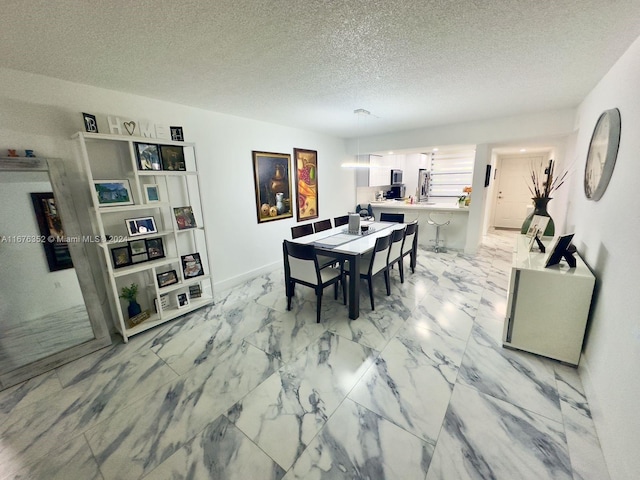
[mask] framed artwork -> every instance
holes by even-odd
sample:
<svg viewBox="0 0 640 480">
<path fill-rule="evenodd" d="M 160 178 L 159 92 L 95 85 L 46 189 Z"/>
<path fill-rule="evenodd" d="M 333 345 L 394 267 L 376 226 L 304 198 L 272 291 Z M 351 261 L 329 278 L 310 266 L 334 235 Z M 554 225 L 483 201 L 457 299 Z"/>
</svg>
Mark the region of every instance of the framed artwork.
<svg viewBox="0 0 640 480">
<path fill-rule="evenodd" d="M 300 149 L 295 148 L 294 151 L 294 162 L 296 170 L 297 211 L 297 222 L 318 218 L 318 195 L 317 172 L 317 151 Z"/>
<path fill-rule="evenodd" d="M 176 141 L 184 141 L 183 128 L 184 127 L 178 126 L 170 126 L 171 140 Z"/>
<path fill-rule="evenodd" d="M 116 206 L 131 205 L 134 203 L 130 188 L 129 181 L 125 179 L 126 180 L 100 180 L 94 181 L 94 186 L 98 200 L 99 206 Z"/>
<path fill-rule="evenodd" d="M 158 145 L 141 143 L 135 143 L 135 147 L 138 164 L 138 168 L 141 170 L 161 170 L 162 168 L 159 149 Z"/>
<path fill-rule="evenodd" d="M 143 185 L 146 203 L 154 203 L 160 201 L 159 189 L 158 185 L 152 184 Z"/>
<path fill-rule="evenodd" d="M 170 307 L 169 295 L 168 294 L 164 294 L 159 296 L 160 302 L 160 307 L 164 310 L 165 310 Z M 158 312 L 158 298 L 154 298 L 154 303 L 156 312 Z"/>
<path fill-rule="evenodd" d="M 202 288 L 200 284 L 198 283 L 199 284 L 190 285 L 189 288 L 189 297 L 192 298 L 200 298 L 202 295 Z"/>
<path fill-rule="evenodd" d="M 196 222 L 191 205 L 183 207 L 178 207 L 174 208 L 174 213 L 176 220 L 179 231 L 180 230 L 188 229 L 197 227 Z"/>
<path fill-rule="evenodd" d="M 173 270 L 157 274 L 157 281 L 160 288 L 168 286 L 174 284 L 178 283 L 177 271 Z"/>
<path fill-rule="evenodd" d="M 183 308 L 188 306 L 189 304 L 189 299 L 187 295 L 187 293 L 178 293 L 176 296 L 176 303 L 178 308 Z"/>
<path fill-rule="evenodd" d="M 47 192 L 43 193 L 31 193 L 31 197 L 37 222 L 41 237 L 49 269 L 51 272 L 70 268 L 74 268 L 71 258 L 63 229 L 62 222 L 57 209 L 54 197 L 52 192 Z"/>
<path fill-rule="evenodd" d="M 155 222 L 154 217 L 143 217 L 125 220 L 126 225 L 129 236 L 147 235 L 148 234 L 157 233 L 157 228 Z"/>
<path fill-rule="evenodd" d="M 96 118 L 96 116 L 91 114 L 86 113 L 82 112 L 85 129 L 85 131 L 89 133 L 99 133 Z"/>
<path fill-rule="evenodd" d="M 185 279 L 189 278 L 193 278 L 199 276 L 204 275 L 204 271 L 199 253 L 190 254 L 181 256 L 183 272 Z"/>
<path fill-rule="evenodd" d="M 158 237 L 159 238 L 147 239 L 144 240 L 147 254 L 149 260 L 152 260 L 165 257 L 165 255 L 162 238 Z"/>
<path fill-rule="evenodd" d="M 162 162 L 162 166 L 163 170 L 172 171 L 186 171 L 186 166 L 183 148 L 182 146 L 166 145 L 161 145 L 160 147 Z"/>
<path fill-rule="evenodd" d="M 539 233 L 542 235 L 545 231 L 548 224 L 550 220 L 550 217 L 538 215 L 534 215 L 532 219 L 528 230 L 525 235 L 529 238 L 533 238 Z"/>
<path fill-rule="evenodd" d="M 131 255 L 135 255 L 146 254 L 147 252 L 146 243 L 144 239 L 139 239 L 141 240 L 136 240 L 128 242 L 131 253 Z"/>
<path fill-rule="evenodd" d="M 290 155 L 288 154 L 252 151 L 256 201 L 257 218 L 260 223 L 293 217 L 291 199 L 292 191 L 290 169 Z"/>
<path fill-rule="evenodd" d="M 554 243 L 546 260 L 545 264 L 545 268 L 558 264 L 562 258 L 568 251 L 569 246 L 575 234 L 568 234 L 566 235 L 562 235 L 556 238 Z"/>
<path fill-rule="evenodd" d="M 131 252 L 128 245 L 122 247 L 118 247 L 111 249 L 111 252 L 114 268 L 119 268 L 132 265 Z"/>
</svg>

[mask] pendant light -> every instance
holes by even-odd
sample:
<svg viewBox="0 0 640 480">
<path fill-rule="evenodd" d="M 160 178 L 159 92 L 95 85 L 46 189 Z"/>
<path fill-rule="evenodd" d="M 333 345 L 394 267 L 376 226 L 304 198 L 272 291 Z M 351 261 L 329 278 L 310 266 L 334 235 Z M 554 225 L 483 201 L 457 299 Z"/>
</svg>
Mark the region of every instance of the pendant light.
<svg viewBox="0 0 640 480">
<path fill-rule="evenodd" d="M 353 111 L 357 119 L 357 151 L 356 162 L 346 162 L 341 164 L 341 167 L 346 168 L 371 168 L 369 163 L 360 162 L 360 118 L 372 115 L 369 111 L 362 108 L 360 108 Z"/>
</svg>

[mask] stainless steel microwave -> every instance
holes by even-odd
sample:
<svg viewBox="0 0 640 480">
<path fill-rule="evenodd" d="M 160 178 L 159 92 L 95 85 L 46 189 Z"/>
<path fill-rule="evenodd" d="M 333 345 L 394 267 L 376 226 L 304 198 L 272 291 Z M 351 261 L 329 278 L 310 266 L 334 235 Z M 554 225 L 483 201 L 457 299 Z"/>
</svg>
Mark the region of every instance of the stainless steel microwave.
<svg viewBox="0 0 640 480">
<path fill-rule="evenodd" d="M 398 169 L 392 169 L 391 172 L 390 184 L 392 185 L 396 185 L 404 183 L 403 182 L 403 171 Z"/>
</svg>

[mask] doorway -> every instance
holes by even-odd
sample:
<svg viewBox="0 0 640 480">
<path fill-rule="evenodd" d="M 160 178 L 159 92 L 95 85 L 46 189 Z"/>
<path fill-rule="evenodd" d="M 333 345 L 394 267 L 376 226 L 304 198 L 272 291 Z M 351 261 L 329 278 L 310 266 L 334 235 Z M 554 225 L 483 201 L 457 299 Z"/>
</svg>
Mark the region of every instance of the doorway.
<svg viewBox="0 0 640 480">
<path fill-rule="evenodd" d="M 497 170 L 495 190 L 496 194 L 494 205 L 492 225 L 496 228 L 519 229 L 532 206 L 531 195 L 529 188 L 531 171 L 531 167 L 544 164 L 550 157 L 550 152 L 507 155 L 498 155 L 496 165 Z"/>
</svg>

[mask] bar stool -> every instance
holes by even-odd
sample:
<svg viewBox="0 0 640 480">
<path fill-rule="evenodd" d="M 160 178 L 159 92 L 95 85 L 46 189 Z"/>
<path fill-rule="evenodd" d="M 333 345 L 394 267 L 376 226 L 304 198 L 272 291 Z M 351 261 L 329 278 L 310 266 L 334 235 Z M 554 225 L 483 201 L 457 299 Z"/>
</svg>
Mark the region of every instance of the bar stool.
<svg viewBox="0 0 640 480">
<path fill-rule="evenodd" d="M 438 253 L 441 252 L 446 252 L 446 248 L 441 244 L 440 239 L 440 228 L 449 225 L 451 222 L 452 214 L 443 212 L 433 212 L 429 214 L 427 223 L 431 225 L 436 227 L 436 235 L 434 243 L 434 252 Z"/>
</svg>

